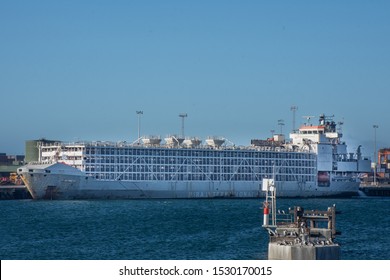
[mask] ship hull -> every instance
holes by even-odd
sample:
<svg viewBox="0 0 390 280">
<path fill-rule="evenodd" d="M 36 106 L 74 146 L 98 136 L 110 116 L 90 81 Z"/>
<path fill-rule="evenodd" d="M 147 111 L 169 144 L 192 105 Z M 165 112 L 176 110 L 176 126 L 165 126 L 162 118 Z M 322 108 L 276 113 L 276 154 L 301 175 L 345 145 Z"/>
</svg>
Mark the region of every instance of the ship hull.
<svg viewBox="0 0 390 280">
<path fill-rule="evenodd" d="M 26 186 L 34 199 L 58 199 L 62 200 L 83 199 L 142 199 L 201 198 L 251 198 L 262 197 L 266 194 L 261 190 L 261 182 L 252 181 L 145 181 L 99 180 L 86 175 L 82 172 L 73 172 L 74 168 L 65 166 L 65 170 L 46 172 L 44 168 L 20 170 L 19 174 L 21 174 Z M 303 183 L 295 182 L 276 182 L 278 197 L 347 197 L 356 195 L 358 193 L 359 183 L 351 181 L 343 182 L 332 182 L 326 187 L 320 187 L 314 182 L 307 182 Z"/>
</svg>

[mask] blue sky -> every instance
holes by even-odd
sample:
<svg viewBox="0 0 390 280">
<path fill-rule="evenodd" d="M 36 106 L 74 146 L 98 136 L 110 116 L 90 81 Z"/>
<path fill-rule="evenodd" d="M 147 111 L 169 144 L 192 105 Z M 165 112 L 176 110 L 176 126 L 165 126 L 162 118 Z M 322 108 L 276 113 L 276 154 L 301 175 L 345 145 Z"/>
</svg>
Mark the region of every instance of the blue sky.
<svg viewBox="0 0 390 280">
<path fill-rule="evenodd" d="M 210 135 L 224 136 L 238 145 L 250 144 L 250 138 L 268 138 L 271 130 L 279 130 L 278 119 L 284 119 L 284 132 L 292 129 L 292 105 L 299 106 L 295 116 L 297 125 L 305 121 L 301 116 L 325 114 L 336 116 L 335 121 L 344 121 L 343 132 L 352 150 L 363 143 L 363 153 L 372 156 L 374 133 L 373 124 L 377 124 L 377 147 L 390 146 L 389 102 L 390 98 L 390 1 L 127 1 L 0 1 L 0 99 L 2 126 L 0 140 L 0 152 L 24 154 L 24 140 L 42 138 L 66 140 L 89 140 L 134 141 L 137 137 L 137 110 L 143 110 L 141 121 L 141 135 L 180 134 L 181 124 L 180 113 L 188 113 L 185 123 L 186 135 L 204 138 Z"/>
</svg>

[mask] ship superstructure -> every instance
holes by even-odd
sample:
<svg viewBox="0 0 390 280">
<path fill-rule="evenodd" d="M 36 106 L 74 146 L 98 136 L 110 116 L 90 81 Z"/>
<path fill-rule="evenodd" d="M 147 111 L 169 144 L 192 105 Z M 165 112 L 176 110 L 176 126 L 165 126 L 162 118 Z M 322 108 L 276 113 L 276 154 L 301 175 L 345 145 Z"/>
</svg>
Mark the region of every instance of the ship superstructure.
<svg viewBox="0 0 390 280">
<path fill-rule="evenodd" d="M 363 158 L 361 152 L 361 146 L 358 147 L 355 153 L 348 152 L 346 143 L 342 141 L 342 135 L 341 130 L 337 131 L 335 122 L 324 115 L 321 115 L 319 119 L 319 125 L 303 125 L 297 133 L 290 133 L 291 145 L 299 147 L 303 150 L 308 150 L 317 154 L 317 163 L 318 173 L 317 177 L 319 186 L 332 184 L 330 182 L 355 181 L 357 174 L 370 172 L 371 161 L 367 158 Z"/>
<path fill-rule="evenodd" d="M 261 189 L 262 179 L 273 178 L 278 182 L 278 197 L 310 197 L 354 195 L 359 190 L 358 174 L 370 169 L 370 161 L 362 158 L 360 154 L 348 154 L 344 143 L 340 140 L 341 134 L 335 131 L 335 123 L 326 121 L 325 117 L 321 116 L 319 126 L 306 125 L 290 135 L 292 141 L 286 142 L 283 136 L 278 135 L 266 140 L 252 140 L 251 145 L 246 147 L 230 145 L 222 137 L 209 137 L 204 145 L 199 138 L 183 138 L 172 135 L 166 138 L 164 143 L 159 136 L 144 137 L 142 143 L 130 144 L 123 142 L 82 142 L 72 143 L 56 142 L 40 143 L 39 148 L 39 162 L 31 163 L 18 170 L 34 198 L 67 199 L 108 198 L 200 198 L 223 197 L 254 197 L 263 196 Z"/>
</svg>

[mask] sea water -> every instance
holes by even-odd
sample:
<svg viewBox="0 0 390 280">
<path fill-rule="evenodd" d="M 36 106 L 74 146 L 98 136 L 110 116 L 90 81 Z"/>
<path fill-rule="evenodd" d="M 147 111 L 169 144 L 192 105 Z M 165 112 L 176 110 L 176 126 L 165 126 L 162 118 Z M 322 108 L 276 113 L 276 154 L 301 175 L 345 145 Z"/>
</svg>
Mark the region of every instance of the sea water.
<svg viewBox="0 0 390 280">
<path fill-rule="evenodd" d="M 135 260 L 160 259 L 164 260 L 177 259 L 220 259 L 224 260 L 235 259 L 251 260 L 267 259 L 268 234 L 262 227 L 262 199 L 197 199 L 169 200 L 123 200 L 111 201 L 91 200 L 69 201 L 44 201 L 24 200 L 0 201 L 0 259 L 44 260 L 45 259 L 73 260 L 94 259 L 110 260 L 122 259 Z M 341 259 L 354 260 L 369 260 L 390 259 L 390 198 L 367 197 L 344 199 L 278 199 L 277 208 L 287 211 L 288 207 L 301 206 L 307 209 L 325 210 L 334 204 L 341 213 L 336 216 L 336 228 L 342 233 L 335 239 L 341 246 Z"/>
</svg>

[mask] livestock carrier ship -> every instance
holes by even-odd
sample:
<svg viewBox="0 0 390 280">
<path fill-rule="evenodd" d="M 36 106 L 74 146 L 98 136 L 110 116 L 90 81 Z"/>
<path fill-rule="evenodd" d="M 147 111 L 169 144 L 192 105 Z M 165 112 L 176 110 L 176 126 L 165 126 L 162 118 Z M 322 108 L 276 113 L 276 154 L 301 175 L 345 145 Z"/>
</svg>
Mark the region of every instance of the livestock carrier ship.
<svg viewBox="0 0 390 280">
<path fill-rule="evenodd" d="M 276 135 L 266 140 L 251 140 L 251 145 L 245 146 L 230 145 L 223 138 L 209 137 L 204 145 L 199 138 L 182 138 L 174 136 L 167 137 L 164 142 L 158 137 L 143 137 L 142 143 L 110 142 L 77 142 L 73 143 L 57 142 L 40 143 L 39 148 L 39 160 L 18 168 L 18 172 L 34 199 L 127 199 L 150 198 L 249 198 L 265 196 L 261 189 L 263 179 L 274 178 L 277 183 L 277 197 L 307 197 L 352 196 L 357 194 L 359 186 L 359 174 L 370 171 L 371 160 L 362 157 L 359 146 L 356 153 L 348 153 L 346 144 L 341 141 L 342 133 L 336 129 L 336 122 L 321 114 L 318 125 L 306 124 L 290 134 L 290 140 L 286 141 L 283 135 Z"/>
</svg>

